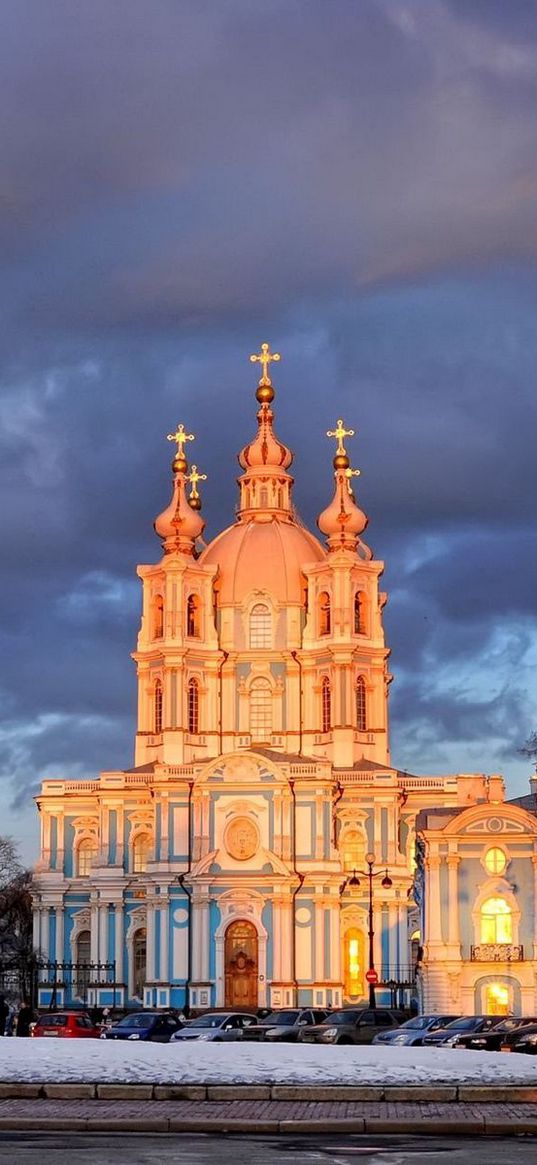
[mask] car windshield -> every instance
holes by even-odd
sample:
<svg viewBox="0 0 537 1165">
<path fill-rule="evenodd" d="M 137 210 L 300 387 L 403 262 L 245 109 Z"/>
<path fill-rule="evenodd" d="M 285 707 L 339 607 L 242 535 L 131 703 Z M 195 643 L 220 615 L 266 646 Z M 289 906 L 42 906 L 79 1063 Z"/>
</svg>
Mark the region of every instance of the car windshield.
<svg viewBox="0 0 537 1165">
<path fill-rule="evenodd" d="M 401 1025 L 403 1028 L 413 1030 L 422 1030 L 428 1027 L 431 1021 L 430 1017 L 421 1016 L 419 1017 L 415 1017 L 407 1021 Z"/>
<path fill-rule="evenodd" d="M 263 1020 L 263 1024 L 272 1026 L 281 1025 L 294 1025 L 298 1020 L 300 1013 L 298 1010 L 290 1010 L 286 1011 L 276 1012 L 272 1013 Z"/>
<path fill-rule="evenodd" d="M 446 1025 L 445 1030 L 473 1030 L 480 1021 L 480 1017 L 461 1017 Z"/>
<path fill-rule="evenodd" d="M 122 1027 L 138 1028 L 145 1029 L 151 1026 L 154 1021 L 154 1016 L 150 1014 L 139 1013 L 135 1013 L 120 1020 L 117 1026 Z"/>
<path fill-rule="evenodd" d="M 226 1015 L 218 1014 L 214 1015 L 203 1015 L 193 1020 L 188 1026 L 188 1030 L 191 1030 L 195 1028 L 219 1028 L 229 1017 Z"/>
<path fill-rule="evenodd" d="M 512 1031 L 524 1025 L 524 1019 L 510 1017 L 512 1018 L 506 1018 L 494 1027 L 493 1031 Z M 525 1022 L 529 1023 L 532 1021 L 527 1021 Z"/>
<path fill-rule="evenodd" d="M 55 1014 L 52 1014 L 48 1016 L 42 1016 L 38 1021 L 38 1025 L 47 1027 L 52 1026 L 67 1026 L 67 1016 Z"/>
<path fill-rule="evenodd" d="M 336 1012 L 326 1018 L 324 1022 L 327 1026 L 335 1025 L 352 1024 L 356 1023 L 363 1014 L 362 1010 L 347 1010 Z"/>
</svg>

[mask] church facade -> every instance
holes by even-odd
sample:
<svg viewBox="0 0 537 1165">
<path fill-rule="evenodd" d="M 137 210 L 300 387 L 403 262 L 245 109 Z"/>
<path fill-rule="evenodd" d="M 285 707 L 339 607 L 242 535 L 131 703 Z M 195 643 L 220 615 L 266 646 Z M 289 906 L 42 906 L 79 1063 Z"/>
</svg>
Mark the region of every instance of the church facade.
<svg viewBox="0 0 537 1165">
<path fill-rule="evenodd" d="M 138 717 L 133 767 L 86 781 L 44 780 L 37 800 L 41 823 L 41 856 L 35 874 L 35 948 L 48 965 L 42 970 L 38 1002 L 64 1004 L 80 999 L 96 1005 L 275 1007 L 293 1004 L 325 1006 L 366 999 L 378 981 L 377 1000 L 388 1002 L 413 981 L 417 954 L 426 942 L 419 902 L 414 900 L 416 820 L 426 809 L 458 812 L 482 777 L 414 776 L 391 765 L 388 737 L 389 652 L 384 638 L 383 611 L 387 596 L 380 588 L 383 567 L 361 537 L 368 522 L 353 493 L 354 476 L 345 442 L 355 434 L 340 421 L 328 435 L 335 440 L 333 497 L 317 520 L 324 544 L 302 525 L 292 503 L 291 451 L 275 435 L 271 362 L 278 357 L 262 345 L 257 400 L 257 434 L 240 452 L 239 505 L 234 523 L 206 545 L 198 485 L 206 478 L 185 457 L 193 438 L 181 425 L 168 437 L 175 445 L 171 502 L 154 523 L 164 551 L 156 563 L 140 566 L 142 617 L 134 658 L 138 685 Z"/>
</svg>

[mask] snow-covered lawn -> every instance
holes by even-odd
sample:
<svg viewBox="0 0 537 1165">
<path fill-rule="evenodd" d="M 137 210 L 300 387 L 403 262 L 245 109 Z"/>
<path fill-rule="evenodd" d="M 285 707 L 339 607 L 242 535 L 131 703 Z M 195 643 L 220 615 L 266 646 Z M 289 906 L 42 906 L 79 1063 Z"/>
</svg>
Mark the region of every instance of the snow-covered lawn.
<svg viewBox="0 0 537 1165">
<path fill-rule="evenodd" d="M 0 1039 L 0 1081 L 63 1082 L 220 1083 L 343 1084 L 421 1084 L 456 1083 L 537 1085 L 537 1057 L 514 1054 L 417 1048 L 356 1046 L 331 1047 L 285 1044 L 276 1047 L 264 1044 L 205 1043 L 138 1044 L 93 1040 L 12 1039 Z"/>
</svg>

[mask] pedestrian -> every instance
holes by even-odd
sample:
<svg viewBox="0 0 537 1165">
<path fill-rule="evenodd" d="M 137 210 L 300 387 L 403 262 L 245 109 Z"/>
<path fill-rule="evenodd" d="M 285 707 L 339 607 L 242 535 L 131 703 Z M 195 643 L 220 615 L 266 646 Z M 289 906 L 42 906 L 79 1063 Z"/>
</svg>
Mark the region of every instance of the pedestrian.
<svg viewBox="0 0 537 1165">
<path fill-rule="evenodd" d="M 0 994 L 0 1036 L 4 1036 L 6 1023 L 9 1015 L 9 1007 L 7 1003 L 3 994 Z"/>
<path fill-rule="evenodd" d="M 9 1013 L 5 1025 L 4 1034 L 7 1038 L 13 1036 L 14 1032 L 15 1024 L 17 1013 L 17 1004 L 9 1004 Z"/>
<path fill-rule="evenodd" d="M 30 1005 L 27 1001 L 23 1000 L 19 1009 L 17 1017 L 16 1032 L 16 1036 L 28 1037 L 30 1033 L 30 1025 L 34 1018 L 32 1009 Z"/>
</svg>

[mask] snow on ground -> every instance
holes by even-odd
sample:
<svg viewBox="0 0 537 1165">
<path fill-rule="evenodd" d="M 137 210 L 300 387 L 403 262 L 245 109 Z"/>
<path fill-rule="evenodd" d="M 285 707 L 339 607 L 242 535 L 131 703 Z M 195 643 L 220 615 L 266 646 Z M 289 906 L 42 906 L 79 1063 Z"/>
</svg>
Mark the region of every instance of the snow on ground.
<svg viewBox="0 0 537 1165">
<path fill-rule="evenodd" d="M 13 1039 L 0 1039 L 0 1081 L 53 1082 L 191 1083 L 372 1084 L 427 1085 L 445 1083 L 537 1085 L 537 1057 L 518 1054 L 420 1048 L 355 1046 L 334 1047 L 285 1044 L 280 1045 L 227 1043 L 176 1043 L 165 1044 L 118 1042 L 83 1039 Z"/>
</svg>

